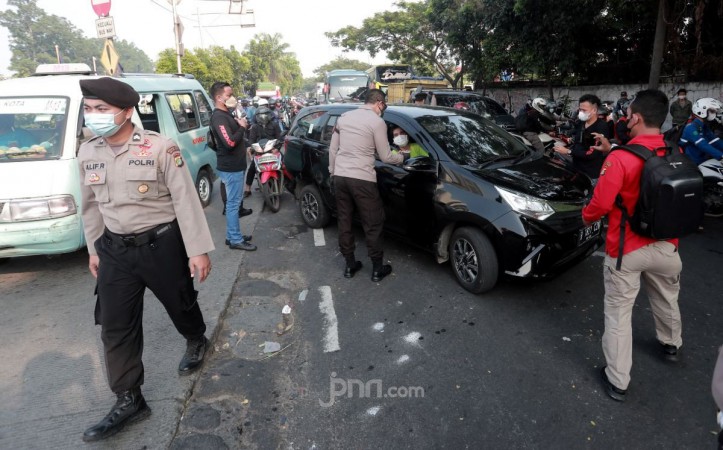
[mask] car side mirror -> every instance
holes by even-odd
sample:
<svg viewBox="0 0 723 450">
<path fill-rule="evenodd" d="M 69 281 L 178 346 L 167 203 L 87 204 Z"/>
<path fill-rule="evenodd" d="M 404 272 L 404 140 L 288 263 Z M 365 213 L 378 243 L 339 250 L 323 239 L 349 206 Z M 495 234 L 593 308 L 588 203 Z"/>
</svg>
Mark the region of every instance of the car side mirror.
<svg viewBox="0 0 723 450">
<path fill-rule="evenodd" d="M 417 173 L 429 173 L 438 174 L 438 167 L 437 162 L 428 157 L 422 157 L 410 158 L 404 163 L 403 168 L 405 171 Z"/>
</svg>

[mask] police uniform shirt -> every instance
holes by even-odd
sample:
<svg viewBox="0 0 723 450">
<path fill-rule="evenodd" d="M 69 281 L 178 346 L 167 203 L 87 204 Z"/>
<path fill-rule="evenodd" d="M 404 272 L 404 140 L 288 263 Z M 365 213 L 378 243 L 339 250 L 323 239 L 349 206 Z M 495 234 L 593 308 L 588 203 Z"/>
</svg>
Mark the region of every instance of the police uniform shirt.
<svg viewBox="0 0 723 450">
<path fill-rule="evenodd" d="M 135 127 L 129 140 L 116 154 L 103 137 L 96 137 L 81 145 L 78 157 L 80 166 L 84 229 L 89 253 L 95 255 L 94 243 L 102 234 L 105 226 L 115 234 L 131 234 L 140 233 L 177 219 L 187 253 L 191 257 L 207 253 L 215 248 L 193 180 L 184 164 L 179 147 L 170 139 L 155 132 Z"/>
</svg>

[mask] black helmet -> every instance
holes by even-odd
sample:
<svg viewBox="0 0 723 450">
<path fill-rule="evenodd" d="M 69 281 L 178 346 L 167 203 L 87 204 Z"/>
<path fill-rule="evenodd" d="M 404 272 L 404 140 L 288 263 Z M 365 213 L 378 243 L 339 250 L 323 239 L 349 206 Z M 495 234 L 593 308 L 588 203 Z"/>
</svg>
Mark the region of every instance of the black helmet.
<svg viewBox="0 0 723 450">
<path fill-rule="evenodd" d="M 260 106 L 257 110 L 255 116 L 257 123 L 263 126 L 269 123 L 272 119 L 272 113 L 268 106 Z"/>
</svg>

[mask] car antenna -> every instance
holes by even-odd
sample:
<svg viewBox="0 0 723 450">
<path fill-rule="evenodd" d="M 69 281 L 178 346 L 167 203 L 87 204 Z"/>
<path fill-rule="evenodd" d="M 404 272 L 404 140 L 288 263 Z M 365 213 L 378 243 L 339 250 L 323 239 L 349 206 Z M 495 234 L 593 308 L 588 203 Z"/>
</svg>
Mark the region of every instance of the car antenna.
<svg viewBox="0 0 723 450">
<path fill-rule="evenodd" d="M 345 102 L 344 98 L 340 90 L 336 91 L 338 92 L 339 96 L 341 99 L 342 103 L 346 103 Z"/>
</svg>

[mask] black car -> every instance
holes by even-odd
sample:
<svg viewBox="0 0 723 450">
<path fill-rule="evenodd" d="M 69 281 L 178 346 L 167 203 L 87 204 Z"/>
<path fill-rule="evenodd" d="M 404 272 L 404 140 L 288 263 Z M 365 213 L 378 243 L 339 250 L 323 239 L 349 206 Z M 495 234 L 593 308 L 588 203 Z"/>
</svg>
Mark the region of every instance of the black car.
<svg viewBox="0 0 723 450">
<path fill-rule="evenodd" d="M 499 126 L 509 131 L 514 131 L 515 127 L 514 118 L 497 102 L 493 99 L 470 91 L 464 91 L 444 89 L 438 90 L 424 90 L 420 91 L 427 94 L 424 104 L 453 108 L 462 106 L 475 113 L 492 120 Z"/>
<path fill-rule="evenodd" d="M 592 253 L 600 244 L 600 222 L 586 228 L 582 223 L 581 210 L 593 193 L 589 178 L 566 169 L 537 154 L 487 119 L 469 112 L 444 108 L 407 105 L 390 105 L 384 114 L 391 143 L 393 126 L 401 126 L 415 143 L 419 143 L 430 156 L 408 159 L 401 167 L 376 161 L 377 180 L 386 213 L 385 231 L 432 252 L 439 263 L 450 260 L 459 283 L 470 292 L 479 293 L 492 289 L 501 274 L 519 277 L 548 277 Z M 325 227 L 335 212 L 335 200 L 330 188 L 328 148 L 335 123 L 341 114 L 360 105 L 337 104 L 303 108 L 285 139 L 285 164 L 293 177 L 291 181 L 305 223 L 312 228 Z"/>
</svg>

